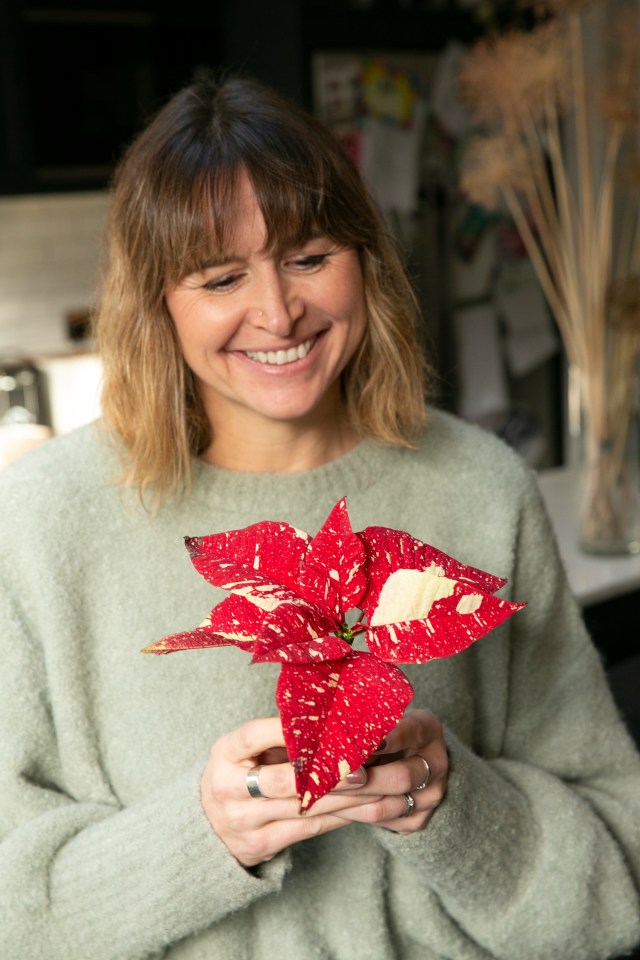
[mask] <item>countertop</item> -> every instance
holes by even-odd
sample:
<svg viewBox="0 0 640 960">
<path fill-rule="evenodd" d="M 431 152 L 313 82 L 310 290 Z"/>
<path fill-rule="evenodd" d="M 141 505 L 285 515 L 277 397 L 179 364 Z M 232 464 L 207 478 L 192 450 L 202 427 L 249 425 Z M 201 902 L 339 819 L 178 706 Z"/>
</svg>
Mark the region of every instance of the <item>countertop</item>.
<svg viewBox="0 0 640 960">
<path fill-rule="evenodd" d="M 578 545 L 578 478 L 576 470 L 568 467 L 541 471 L 538 475 L 539 484 L 559 542 L 560 550 L 572 588 L 580 604 L 586 606 L 629 593 L 640 588 L 640 554 L 627 556 L 593 556 L 582 552 Z"/>
</svg>

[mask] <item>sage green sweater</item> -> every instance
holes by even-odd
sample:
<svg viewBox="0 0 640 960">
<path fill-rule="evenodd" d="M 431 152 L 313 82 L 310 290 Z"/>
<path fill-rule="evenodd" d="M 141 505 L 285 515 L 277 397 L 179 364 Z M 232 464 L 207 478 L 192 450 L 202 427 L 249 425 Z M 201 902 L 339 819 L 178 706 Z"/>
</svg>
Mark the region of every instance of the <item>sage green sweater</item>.
<svg viewBox="0 0 640 960">
<path fill-rule="evenodd" d="M 0 956 L 4 960 L 379 960 L 593 960 L 621 952 L 640 938 L 640 760 L 614 708 L 600 665 L 568 589 L 533 477 L 514 454 L 490 435 L 434 412 L 420 452 L 398 451 L 364 442 L 345 457 L 312 471 L 286 475 L 240 474 L 197 463 L 192 494 L 152 516 L 113 481 L 115 462 L 93 426 L 51 442 L 0 474 Z M 253 717 L 273 715 L 277 664 L 250 666 L 248 655 L 232 647 L 149 658 L 139 649 L 171 632 L 195 627 L 221 597 L 192 568 L 182 537 L 244 526 L 262 519 L 284 520 L 315 534 L 335 502 L 346 494 L 354 530 L 373 523 L 403 529 L 468 563 L 509 579 L 503 594 L 529 606 L 458 657 L 406 669 L 416 690 L 414 706 L 432 708 L 444 722 L 452 765 L 447 796 L 426 830 L 409 837 L 358 824 L 297 845 L 253 873 L 242 869 L 214 834 L 199 805 L 199 780 L 213 740 Z"/>
</svg>

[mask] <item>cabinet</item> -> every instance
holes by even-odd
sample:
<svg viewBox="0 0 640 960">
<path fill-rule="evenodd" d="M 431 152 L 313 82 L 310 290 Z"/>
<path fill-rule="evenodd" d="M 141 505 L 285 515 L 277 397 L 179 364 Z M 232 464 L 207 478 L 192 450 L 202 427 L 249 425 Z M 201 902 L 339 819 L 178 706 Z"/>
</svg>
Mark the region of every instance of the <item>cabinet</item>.
<svg viewBox="0 0 640 960">
<path fill-rule="evenodd" d="M 216 18 L 217 5 L 190 0 L 179 3 L 160 0 L 141 0 L 133 4 L 120 0 L 73 2 L 5 0 L 0 13 L 0 124 L 6 134 L 0 142 L 0 192 L 7 194 L 96 189 L 108 183 L 116 157 L 166 96 L 188 80 L 198 67 L 215 65 L 220 59 L 220 32 Z"/>
<path fill-rule="evenodd" d="M 466 41 L 478 33 L 479 25 L 473 14 L 451 0 L 446 3 L 331 0 L 236 0 L 233 4 L 199 0 L 9 0 L 0 5 L 0 128 L 7 133 L 0 141 L 0 193 L 7 194 L 96 189 L 107 183 L 116 159 L 155 108 L 200 68 L 220 65 L 252 74 L 310 107 L 312 103 L 310 59 L 314 51 L 335 49 L 438 50 L 453 36 Z"/>
</svg>

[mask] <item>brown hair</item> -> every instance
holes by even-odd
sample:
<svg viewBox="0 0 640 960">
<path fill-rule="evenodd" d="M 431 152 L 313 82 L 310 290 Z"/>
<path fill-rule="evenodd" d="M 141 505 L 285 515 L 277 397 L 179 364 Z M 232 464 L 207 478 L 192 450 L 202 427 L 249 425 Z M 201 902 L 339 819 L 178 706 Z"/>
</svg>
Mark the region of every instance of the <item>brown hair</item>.
<svg viewBox="0 0 640 960">
<path fill-rule="evenodd" d="M 181 355 L 173 323 L 164 302 L 164 292 L 221 249 L 233 227 L 234 188 L 239 174 L 248 173 L 265 221 L 268 248 L 276 253 L 303 243 L 316 231 L 360 253 L 368 317 L 366 335 L 342 376 L 346 411 L 359 435 L 390 444 L 412 445 L 423 425 L 427 367 L 418 337 L 419 311 L 392 238 L 351 161 L 331 134 L 315 118 L 254 81 L 235 78 L 219 82 L 208 76 L 176 94 L 130 146 L 116 172 L 107 235 L 107 261 L 96 318 L 97 339 L 104 366 L 103 419 L 109 431 L 121 442 L 126 480 L 159 501 L 189 486 L 192 456 L 201 454 L 210 443 L 211 432 L 194 377 Z"/>
</svg>

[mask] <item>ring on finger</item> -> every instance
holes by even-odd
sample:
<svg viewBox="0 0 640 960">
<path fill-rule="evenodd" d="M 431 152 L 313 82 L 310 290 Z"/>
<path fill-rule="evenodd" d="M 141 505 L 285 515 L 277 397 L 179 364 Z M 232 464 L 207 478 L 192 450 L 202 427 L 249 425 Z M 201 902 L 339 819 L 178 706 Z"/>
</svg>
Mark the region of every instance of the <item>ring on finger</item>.
<svg viewBox="0 0 640 960">
<path fill-rule="evenodd" d="M 260 787 L 259 778 L 261 769 L 261 765 L 256 765 L 247 772 L 246 777 L 246 784 L 247 790 L 251 798 L 258 799 L 267 799 L 261 791 Z"/>
<path fill-rule="evenodd" d="M 423 779 L 419 785 L 413 789 L 418 791 L 426 788 L 430 780 L 431 775 L 431 771 L 430 766 L 428 762 L 424 757 L 420 755 L 416 755 L 424 764 L 425 768 L 424 775 Z"/>
<path fill-rule="evenodd" d="M 415 801 L 410 793 L 405 793 L 404 797 L 406 805 L 404 812 L 398 817 L 401 819 L 409 817 L 413 812 L 415 808 Z"/>
</svg>

